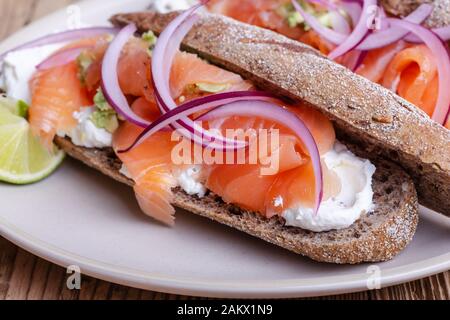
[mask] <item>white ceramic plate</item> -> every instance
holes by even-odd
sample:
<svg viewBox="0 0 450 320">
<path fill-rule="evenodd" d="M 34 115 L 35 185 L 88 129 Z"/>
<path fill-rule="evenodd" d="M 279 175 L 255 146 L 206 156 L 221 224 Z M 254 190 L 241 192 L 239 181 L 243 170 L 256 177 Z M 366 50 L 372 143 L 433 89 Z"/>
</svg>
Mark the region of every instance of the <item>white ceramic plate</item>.
<svg viewBox="0 0 450 320">
<path fill-rule="evenodd" d="M 88 168 L 71 160 L 67 160 L 60 170 L 48 179 L 38 184 L 22 187 L 0 184 L 1 205 L 0 214 L 0 234 L 25 249 L 43 258 L 63 266 L 78 265 L 84 274 L 110 281 L 139 288 L 178 294 L 219 297 L 245 297 L 262 298 L 315 296 L 367 290 L 369 285 L 376 285 L 378 278 L 382 287 L 416 279 L 450 269 L 450 220 L 423 209 L 421 213 L 421 222 L 415 239 L 407 249 L 392 261 L 375 265 L 341 266 L 316 263 L 231 229 L 185 212 L 178 212 L 176 229 L 169 229 L 153 222 L 140 213 L 131 190 Z M 81 17 L 82 23 L 96 25 L 104 23 L 109 15 L 116 12 L 139 10 L 148 5 L 148 0 L 124 0 L 118 1 L 97 0 L 83 2 L 77 7 L 55 13 L 22 30 L 5 41 L 0 47 L 0 52 L 41 34 L 66 28 L 68 23 L 72 26 Z"/>
</svg>

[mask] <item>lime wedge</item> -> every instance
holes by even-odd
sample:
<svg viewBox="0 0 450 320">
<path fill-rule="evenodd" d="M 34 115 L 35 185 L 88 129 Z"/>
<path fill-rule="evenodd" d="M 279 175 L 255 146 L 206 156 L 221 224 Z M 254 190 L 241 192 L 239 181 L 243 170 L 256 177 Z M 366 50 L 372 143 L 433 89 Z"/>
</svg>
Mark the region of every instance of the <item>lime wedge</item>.
<svg viewBox="0 0 450 320">
<path fill-rule="evenodd" d="M 12 108 L 4 106 L 0 103 L 0 181 L 16 184 L 27 184 L 36 182 L 43 179 L 52 173 L 62 161 L 64 157 L 64 152 L 58 150 L 54 152 L 50 152 L 40 143 L 39 139 L 32 135 L 28 122 L 22 117 L 12 112 Z"/>
</svg>

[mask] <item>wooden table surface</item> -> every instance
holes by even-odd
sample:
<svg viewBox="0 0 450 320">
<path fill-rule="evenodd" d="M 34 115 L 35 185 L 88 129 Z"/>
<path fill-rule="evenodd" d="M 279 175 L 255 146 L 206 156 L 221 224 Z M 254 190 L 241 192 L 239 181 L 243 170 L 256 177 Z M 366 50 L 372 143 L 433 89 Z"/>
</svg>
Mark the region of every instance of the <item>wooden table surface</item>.
<svg viewBox="0 0 450 320">
<path fill-rule="evenodd" d="M 67 274 L 66 270 L 34 256 L 17 247 L 0 236 L 0 299 L 135 299 L 190 299 L 190 297 L 183 297 L 134 289 L 83 276 L 81 290 L 67 290 L 66 285 Z M 450 299 L 450 271 L 438 275 L 409 283 L 379 290 L 359 293 L 328 297 L 332 299 Z M 78 1 L 74 0 L 0 0 L 0 40 L 33 21 L 53 11 Z"/>
</svg>

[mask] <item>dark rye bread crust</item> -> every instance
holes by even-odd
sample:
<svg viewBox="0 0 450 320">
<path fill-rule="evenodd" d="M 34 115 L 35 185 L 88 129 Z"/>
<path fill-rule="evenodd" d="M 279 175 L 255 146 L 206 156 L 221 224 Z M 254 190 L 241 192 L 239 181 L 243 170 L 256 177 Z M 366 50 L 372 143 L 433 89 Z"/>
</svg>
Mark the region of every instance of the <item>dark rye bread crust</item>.
<svg viewBox="0 0 450 320">
<path fill-rule="evenodd" d="M 432 13 L 425 22 L 425 25 L 429 27 L 441 27 L 445 26 L 450 25 L 450 0 L 380 0 L 384 8 L 390 13 L 397 16 L 403 17 L 407 15 L 417 8 L 421 4 L 426 3 L 435 5 Z"/>
<path fill-rule="evenodd" d="M 432 121 L 422 111 L 390 91 L 359 76 L 347 69 L 331 61 L 310 47 L 270 31 L 241 23 L 226 17 L 208 14 L 204 14 L 202 18 L 183 41 L 183 49 L 197 53 L 209 61 L 241 75 L 263 88 L 280 96 L 303 101 L 322 112 L 334 122 L 340 139 L 358 144 L 363 149 L 367 151 L 370 159 L 376 159 L 380 156 L 397 162 L 411 175 L 415 182 L 421 203 L 446 215 L 450 215 L 450 131 Z M 158 34 L 178 13 L 173 13 L 165 15 L 149 12 L 115 15 L 111 20 L 117 27 L 132 22 L 136 23 L 141 32 L 151 30 Z"/>
<path fill-rule="evenodd" d="M 399 167 L 384 160 L 376 162 L 377 170 L 374 177 L 374 201 L 377 209 L 372 213 L 363 215 L 361 219 L 349 228 L 344 230 L 316 233 L 296 228 L 284 226 L 281 218 L 266 219 L 255 213 L 243 210 L 233 205 L 224 203 L 219 197 L 211 193 L 201 199 L 195 196 L 189 196 L 179 188 L 175 189 L 174 205 L 178 207 L 236 229 L 317 261 L 341 264 L 355 264 L 365 262 L 376 262 L 390 260 L 406 247 L 415 233 L 418 222 L 418 206 L 416 192 L 412 181 Z M 119 172 L 122 164 L 111 149 L 89 149 L 76 146 L 68 139 L 57 138 L 56 143 L 72 157 L 116 180 L 132 187 L 134 183 Z"/>
</svg>

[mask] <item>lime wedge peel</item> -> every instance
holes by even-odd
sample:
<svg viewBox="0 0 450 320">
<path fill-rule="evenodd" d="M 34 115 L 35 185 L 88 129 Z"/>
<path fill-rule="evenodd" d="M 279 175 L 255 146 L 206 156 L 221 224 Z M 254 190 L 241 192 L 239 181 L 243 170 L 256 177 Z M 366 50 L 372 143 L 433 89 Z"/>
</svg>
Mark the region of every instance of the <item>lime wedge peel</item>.
<svg viewBox="0 0 450 320">
<path fill-rule="evenodd" d="M 16 184 L 29 184 L 37 182 L 49 176 L 61 163 L 65 156 L 64 152 L 55 148 L 54 152 L 48 151 L 45 147 L 31 132 L 28 122 L 22 117 L 12 112 L 15 105 L 7 107 L 2 103 L 0 103 L 0 181 Z"/>
</svg>

